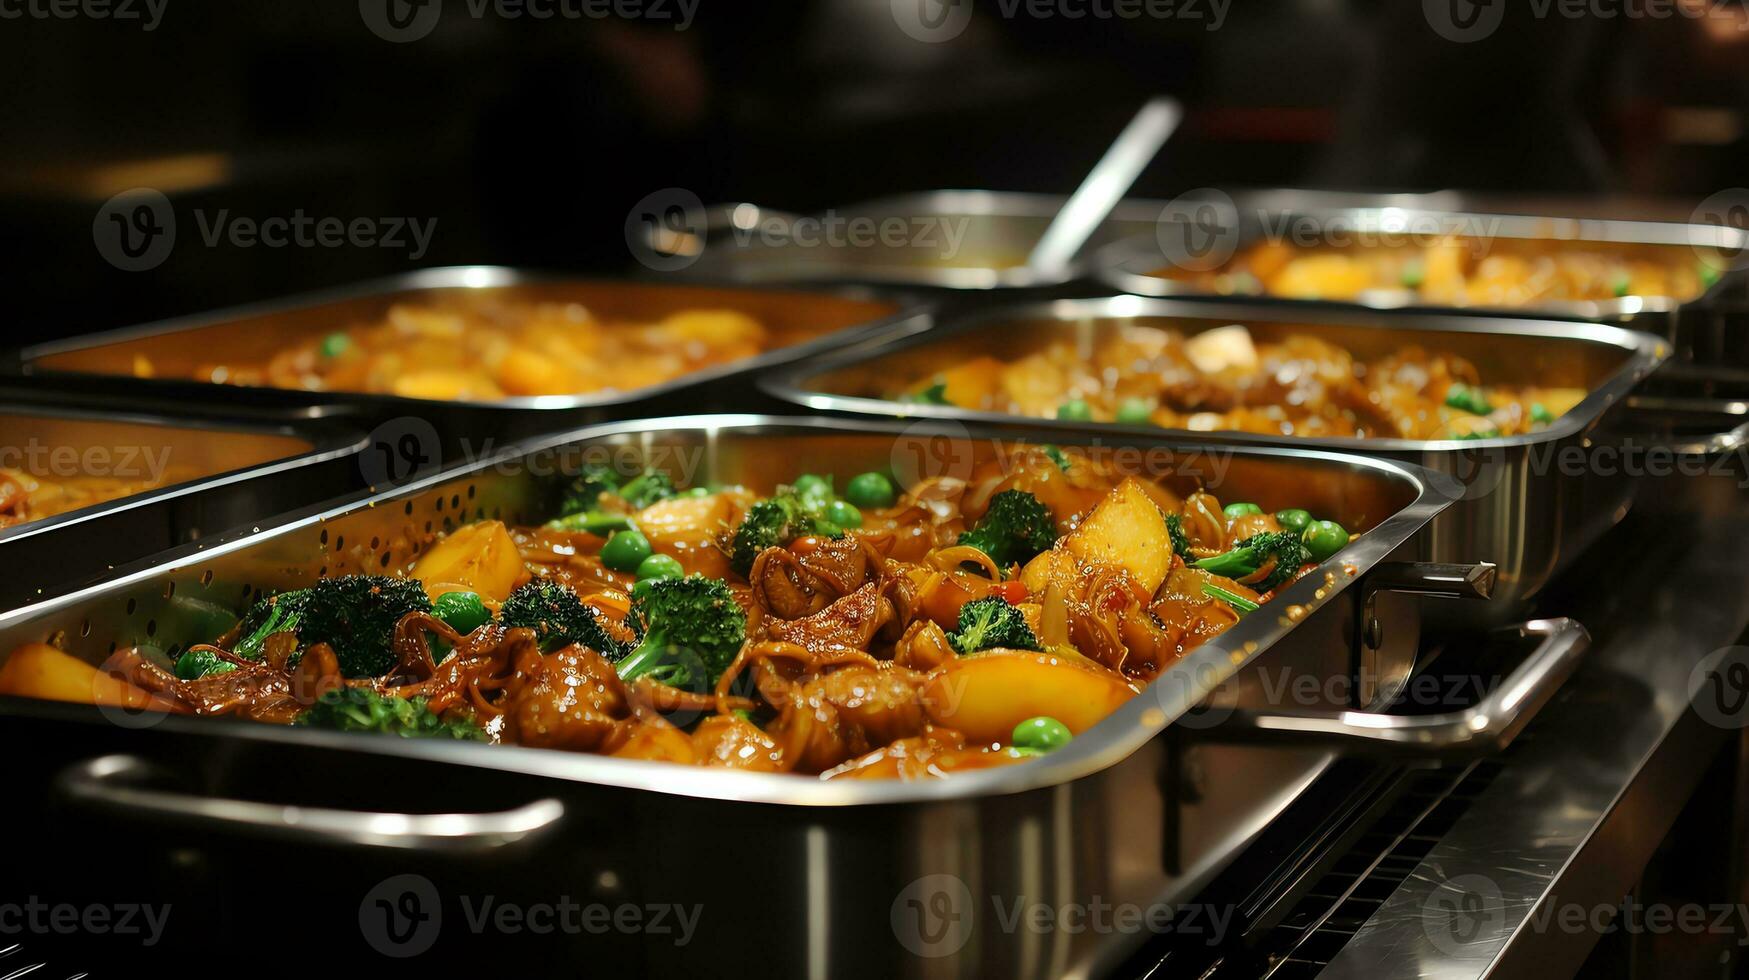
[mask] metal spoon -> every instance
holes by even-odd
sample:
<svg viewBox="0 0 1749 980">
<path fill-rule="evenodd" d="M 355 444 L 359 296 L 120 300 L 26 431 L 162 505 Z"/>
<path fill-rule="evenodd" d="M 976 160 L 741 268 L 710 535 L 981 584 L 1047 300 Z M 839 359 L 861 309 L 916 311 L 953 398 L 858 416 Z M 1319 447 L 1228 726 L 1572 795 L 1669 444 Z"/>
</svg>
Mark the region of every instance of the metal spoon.
<svg viewBox="0 0 1749 980">
<path fill-rule="evenodd" d="M 1027 266 L 1042 273 L 1063 274 L 1070 262 L 1115 207 L 1179 125 L 1183 116 L 1182 106 L 1174 99 L 1162 96 L 1150 99 L 1127 125 L 1054 218 L 1030 254 Z"/>
</svg>

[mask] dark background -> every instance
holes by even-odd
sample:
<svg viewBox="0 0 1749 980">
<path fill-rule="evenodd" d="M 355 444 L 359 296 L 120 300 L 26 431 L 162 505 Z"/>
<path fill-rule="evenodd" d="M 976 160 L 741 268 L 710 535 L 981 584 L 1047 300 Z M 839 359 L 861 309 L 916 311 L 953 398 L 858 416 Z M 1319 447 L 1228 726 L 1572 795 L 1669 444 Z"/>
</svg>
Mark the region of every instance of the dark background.
<svg viewBox="0 0 1749 980">
<path fill-rule="evenodd" d="M 660 187 L 686 187 L 706 202 L 744 200 L 807 212 L 896 191 L 958 187 L 1067 192 L 1147 94 L 1171 92 L 1189 107 L 1187 123 L 1135 192 L 1162 197 L 1202 185 L 1480 191 L 1693 202 L 1745 180 L 1744 110 L 1749 108 L 1749 20 L 1735 0 L 1714 19 L 1537 15 L 1533 3 L 1511 0 L 1500 28 L 1484 40 L 1458 44 L 1436 33 L 1421 0 L 1234 0 L 1216 31 L 1210 0 L 1179 6 L 1177 16 L 1132 19 L 1005 16 L 1002 0 L 977 0 L 971 25 L 951 42 L 925 45 L 897 29 L 890 0 L 703 0 L 689 29 L 643 20 L 472 16 L 468 0 L 450 0 L 424 39 L 393 45 L 367 28 L 358 0 L 168 0 L 155 30 L 137 21 L 28 15 L 29 0 L 2 0 L 0 26 L 0 208 L 5 209 L 6 346 L 348 282 L 417 265 L 487 262 L 613 273 L 630 264 L 622 227 L 633 202 Z M 414 264 L 406 248 L 205 246 L 191 216 L 194 209 L 259 219 L 283 216 L 437 219 L 432 248 Z M 168 193 L 180 218 L 178 246 L 164 263 L 145 273 L 116 270 L 94 247 L 92 221 L 112 194 L 142 185 Z"/>
</svg>

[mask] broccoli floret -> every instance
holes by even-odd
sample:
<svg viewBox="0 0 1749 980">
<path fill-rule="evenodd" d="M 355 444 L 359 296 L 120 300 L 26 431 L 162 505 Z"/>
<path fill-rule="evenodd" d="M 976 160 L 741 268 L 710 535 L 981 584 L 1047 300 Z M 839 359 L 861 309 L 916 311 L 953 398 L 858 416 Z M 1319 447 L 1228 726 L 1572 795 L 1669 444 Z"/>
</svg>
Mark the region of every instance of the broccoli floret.
<svg viewBox="0 0 1749 980">
<path fill-rule="evenodd" d="M 350 575 L 322 579 L 308 589 L 288 591 L 256 602 L 241 620 L 240 638 L 231 652 L 248 659 L 261 659 L 267 637 L 287 631 L 296 634 L 298 652 L 318 643 L 327 643 L 334 651 L 343 674 L 350 677 L 379 676 L 394 663 L 391 639 L 396 622 L 409 612 L 430 612 L 431 603 L 419 581 L 386 576 Z"/>
<path fill-rule="evenodd" d="M 612 660 L 624 655 L 624 645 L 609 633 L 598 611 L 583 603 L 573 588 L 550 579 L 540 578 L 531 581 L 515 589 L 500 607 L 499 622 L 506 627 L 525 627 L 535 631 L 540 649 L 545 653 L 573 644 L 581 644 Z"/>
<path fill-rule="evenodd" d="M 1289 531 L 1260 533 L 1245 539 L 1227 552 L 1194 562 L 1195 567 L 1239 581 L 1272 564 L 1266 577 L 1255 583 L 1248 583 L 1261 592 L 1267 592 L 1295 575 L 1303 565 L 1313 562 L 1299 535 Z"/>
<path fill-rule="evenodd" d="M 966 603 L 960 609 L 957 631 L 948 637 L 954 646 L 961 654 L 970 654 L 989 649 L 1000 648 L 1019 650 L 1043 650 L 1038 639 L 1026 622 L 1020 610 L 1000 596 L 991 596 Z"/>
<path fill-rule="evenodd" d="M 560 509 L 561 515 L 569 515 L 599 509 L 599 497 L 604 493 L 617 493 L 622 483 L 621 475 L 612 467 L 602 464 L 587 464 L 568 481 L 565 487 Z"/>
<path fill-rule="evenodd" d="M 768 548 L 785 545 L 796 538 L 808 535 L 820 535 L 836 539 L 843 536 L 843 529 L 810 512 L 809 506 L 792 491 L 786 491 L 751 505 L 741 522 L 730 535 L 725 547 L 733 569 L 743 576 L 747 575 L 759 554 Z"/>
<path fill-rule="evenodd" d="M 670 685 L 696 691 L 710 690 L 735 658 L 745 640 L 746 614 L 724 582 L 695 574 L 683 578 L 651 580 L 634 591 L 632 613 L 643 629 L 639 645 L 616 666 L 621 678 L 628 681 L 644 675 Z"/>
<path fill-rule="evenodd" d="M 310 590 L 289 591 L 258 600 L 246 613 L 241 623 L 240 638 L 231 651 L 237 655 L 250 659 L 260 659 L 263 653 L 264 643 L 269 636 L 282 632 L 296 632 L 301 621 Z"/>
<path fill-rule="evenodd" d="M 993 496 L 986 512 L 973 529 L 961 534 L 957 543 L 977 548 L 1002 567 L 1023 563 L 1052 546 L 1056 538 L 1055 523 L 1049 508 L 1027 491 L 1007 490 Z"/>
<path fill-rule="evenodd" d="M 471 719 L 458 716 L 445 718 L 434 713 L 423 698 L 403 698 L 360 687 L 341 687 L 324 692 L 313 705 L 295 719 L 295 724 L 343 731 L 398 735 L 402 737 L 425 737 L 485 741 L 488 734 Z"/>
<path fill-rule="evenodd" d="M 667 473 L 654 470 L 646 470 L 620 488 L 619 494 L 633 510 L 640 510 L 653 504 L 674 496 L 677 492 L 672 479 Z"/>
<path fill-rule="evenodd" d="M 343 675 L 350 677 L 381 676 L 395 661 L 391 640 L 396 623 L 409 612 L 431 612 L 432 606 L 422 584 L 412 579 L 370 575 L 349 575 L 318 580 L 300 599 L 300 618 L 296 629 L 300 648 L 326 642 L 334 651 Z"/>
<path fill-rule="evenodd" d="M 1183 528 L 1180 515 L 1173 514 L 1165 516 L 1165 522 L 1168 532 L 1173 552 L 1189 564 L 1194 560 L 1190 554 L 1187 536 Z"/>
</svg>

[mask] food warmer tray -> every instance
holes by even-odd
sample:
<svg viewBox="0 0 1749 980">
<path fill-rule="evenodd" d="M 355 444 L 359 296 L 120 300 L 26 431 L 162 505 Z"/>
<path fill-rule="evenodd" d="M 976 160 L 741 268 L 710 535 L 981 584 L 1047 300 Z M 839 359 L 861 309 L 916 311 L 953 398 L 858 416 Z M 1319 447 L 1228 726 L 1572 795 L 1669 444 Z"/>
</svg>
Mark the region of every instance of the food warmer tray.
<svg viewBox="0 0 1749 980">
<path fill-rule="evenodd" d="M 1414 663 L 1420 593 L 1449 591 L 1453 570 L 1404 563 L 1444 502 L 1428 473 L 1412 465 L 1306 449 L 1190 445 L 1126 433 L 1116 441 L 1143 471 L 1182 474 L 1201 467 L 1212 489 L 1281 507 L 1291 500 L 1365 530 L 1326 572 L 1301 578 L 1266 608 L 1187 656 L 1111 717 L 1047 759 L 926 782 L 825 782 L 804 777 L 711 770 L 528 748 L 365 736 L 227 720 L 159 716 L 16 698 L 0 698 L 0 724 L 27 734 L 35 748 L 14 770 L 14 784 L 56 786 L 54 794 L 20 794 L 56 828 L 128 827 L 130 868 L 160 867 L 148 883 L 199 925 L 167 934 L 159 949 L 213 958 L 229 939 L 246 944 L 266 917 L 369 956 L 359 931 L 371 895 L 401 888 L 416 873 L 444 917 L 424 957 L 451 970 L 502 964 L 506 942 L 528 961 L 634 974 L 974 977 L 1106 970 L 1145 937 L 1135 932 L 1006 930 L 990 908 L 999 899 L 1150 906 L 1188 899 L 1344 752 L 1470 751 L 1504 744 L 1569 674 L 1586 642 L 1582 628 L 1564 619 L 1521 626 L 1533 652 L 1477 707 L 1444 715 L 1382 716 L 1347 698 L 1280 716 L 1266 693 L 1272 678 L 1349 678 L 1365 659 Z M 683 470 L 689 479 L 756 483 L 790 477 L 798 460 L 827 473 L 880 467 L 968 467 L 1016 437 L 1091 445 L 1092 437 L 1054 430 L 972 436 L 951 426 L 717 415 L 593 428 L 495 460 L 162 558 L 93 588 L 0 617 L 0 649 L 49 638 L 94 663 L 120 645 L 202 641 L 183 605 L 230 606 L 328 574 L 405 566 L 433 530 L 484 517 L 534 521 L 549 516 L 560 484 L 554 465 L 603 446 Z M 500 902 L 673 904 L 699 913 L 691 941 L 631 930 L 585 935 L 500 935 L 467 927 L 462 900 Z M 82 859 L 112 880 L 115 854 L 102 848 L 44 848 L 40 872 L 64 882 Z M 908 899 L 965 913 L 945 932 L 915 919 Z M 308 973 L 306 960 L 252 957 L 257 968 Z"/>
<path fill-rule="evenodd" d="M 875 337 L 772 374 L 761 383 L 772 396 L 807 409 L 864 415 L 925 417 L 988 424 L 1016 424 L 1019 418 L 998 413 L 894 401 L 883 396 L 896 384 L 992 351 L 1017 358 L 1065 335 L 1090 348 L 1107 332 L 1138 324 L 1175 328 L 1190 333 L 1241 322 L 1263 341 L 1301 332 L 1338 345 L 1365 359 L 1412 343 L 1465 356 L 1490 380 L 1587 387 L 1591 395 L 1541 432 L 1503 438 L 1464 440 L 1321 438 L 1165 430 L 1173 439 L 1205 439 L 1232 445 L 1357 452 L 1417 463 L 1441 474 L 1451 493 L 1461 498 L 1421 539 L 1422 559 L 1433 561 L 1489 560 L 1500 568 L 1493 602 L 1500 619 L 1522 614 L 1522 606 L 1568 561 L 1623 515 L 1635 496 L 1635 481 L 1621 474 L 1630 456 L 1612 441 L 1607 424 L 1631 413 L 1620 407 L 1628 393 L 1667 357 L 1666 344 L 1649 335 L 1606 325 L 1473 316 L 1405 315 L 1304 305 L 1156 300 L 1127 296 L 1011 305 L 945 317 L 938 328 L 924 335 Z M 1061 438 L 1088 430 L 1087 424 L 1028 418 L 1024 424 L 1044 426 Z M 1114 440 L 1163 429 L 1113 425 L 1094 428 Z"/>
<path fill-rule="evenodd" d="M 29 470 L 33 458 L 68 456 L 84 462 L 96 451 L 119 478 L 160 465 L 173 481 L 146 491 L 0 529 L 0 555 L 10 571 L 0 578 L 0 609 L 37 601 L 61 588 L 112 571 L 115 567 L 247 522 L 350 493 L 362 486 L 357 457 L 366 443 L 363 433 L 330 420 L 257 415 L 254 421 L 195 416 L 140 402 L 122 412 L 84 399 L 58 398 L 25 389 L 0 390 L 0 451 L 18 460 L 1 464 Z"/>
<path fill-rule="evenodd" d="M 1684 249 L 1717 248 L 1738 256 L 1749 250 L 1749 233 L 1734 227 L 1687 222 L 1555 217 L 1438 210 L 1413 207 L 1295 207 L 1293 195 L 1280 193 L 1212 199 L 1215 241 L 1204 245 L 1235 255 L 1282 228 L 1311 227 L 1328 236 L 1331 232 L 1416 234 L 1434 230 L 1494 239 L 1541 240 L 1570 243 L 1652 244 Z M 1094 261 L 1096 278 L 1110 287 L 1145 297 L 1214 298 L 1232 301 L 1543 318 L 1564 318 L 1633 326 L 1676 340 L 1684 312 L 1742 292 L 1741 270 L 1728 270 L 1700 296 L 1684 301 L 1674 297 L 1627 295 L 1606 300 L 1544 301 L 1513 307 L 1443 306 L 1420 301 L 1408 290 L 1372 290 L 1349 302 L 1210 293 L 1193 284 L 1151 274 L 1169 264 L 1159 236 L 1190 232 L 1189 224 L 1164 219 L 1159 229 L 1104 248 Z M 1188 211 L 1195 203 L 1187 197 L 1181 206 Z"/>
<path fill-rule="evenodd" d="M 754 377 L 770 368 L 878 330 L 911 331 L 929 326 L 929 313 L 903 296 L 878 297 L 856 289 L 784 290 L 576 279 L 496 266 L 433 268 L 346 287 L 47 343 L 19 352 L 17 369 L 50 383 L 80 385 L 99 383 L 116 394 L 177 398 L 218 405 L 340 409 L 358 416 L 393 461 L 390 475 L 403 480 L 412 470 L 434 469 L 438 456 L 479 458 L 490 453 L 490 440 L 543 435 L 584 424 L 676 413 L 740 408 Z M 717 307 L 753 315 L 786 345 L 749 358 L 632 391 L 506 398 L 498 401 L 437 400 L 343 391 L 323 392 L 217 384 L 167 377 L 135 378 L 135 357 L 149 357 L 159 375 L 192 372 L 198 365 L 228 359 L 264 359 L 289 344 L 380 317 L 393 304 L 463 292 L 489 291 L 511 299 L 578 302 L 605 316 L 659 316 L 685 308 Z M 421 440 L 422 457 L 402 466 L 403 439 L 410 433 Z"/>
</svg>

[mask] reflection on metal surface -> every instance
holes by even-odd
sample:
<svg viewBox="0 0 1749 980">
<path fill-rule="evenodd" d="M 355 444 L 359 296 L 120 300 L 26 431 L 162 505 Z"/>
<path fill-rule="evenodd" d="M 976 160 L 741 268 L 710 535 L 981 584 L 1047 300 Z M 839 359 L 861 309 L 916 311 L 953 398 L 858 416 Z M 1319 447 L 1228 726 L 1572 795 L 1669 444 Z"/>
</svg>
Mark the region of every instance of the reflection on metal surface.
<svg viewBox="0 0 1749 980">
<path fill-rule="evenodd" d="M 1690 685 L 1697 663 L 1740 637 L 1749 619 L 1749 525 L 1740 512 L 1735 517 L 1711 518 L 1698 534 L 1683 533 L 1676 517 L 1636 530 L 1644 536 L 1623 544 L 1638 547 L 1649 534 L 1660 561 L 1646 565 L 1612 565 L 1611 589 L 1574 609 L 1591 623 L 1599 639 L 1587 665 L 1533 728 L 1534 740 L 1508 755 L 1503 771 L 1331 964 L 1324 975 L 1330 978 L 1552 976 L 1576 969 L 1599 936 L 1589 929 L 1563 930 L 1552 917 L 1563 907 L 1619 904 L 1727 731 L 1701 722 L 1690 708 Z"/>
</svg>

